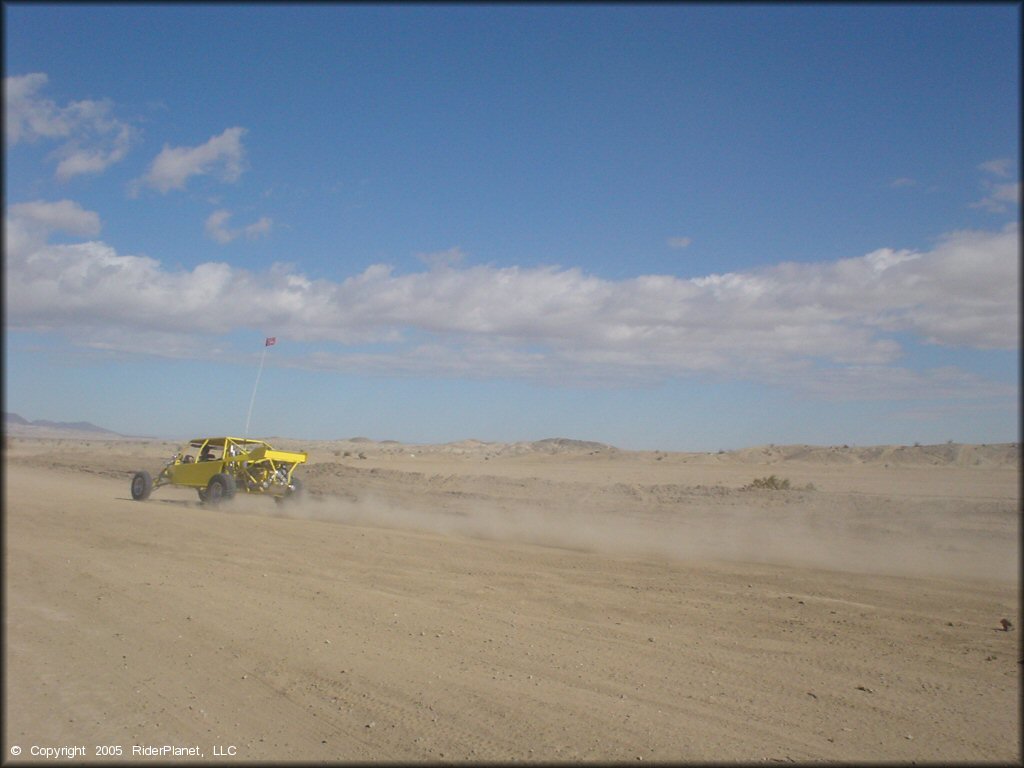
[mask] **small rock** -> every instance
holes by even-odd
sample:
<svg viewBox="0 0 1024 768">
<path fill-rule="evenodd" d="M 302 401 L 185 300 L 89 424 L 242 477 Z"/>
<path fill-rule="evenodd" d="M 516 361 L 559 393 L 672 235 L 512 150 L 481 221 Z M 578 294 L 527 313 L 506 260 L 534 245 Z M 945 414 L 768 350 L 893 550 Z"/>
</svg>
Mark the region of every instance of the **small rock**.
<svg viewBox="0 0 1024 768">
<path fill-rule="evenodd" d="M 856 689 L 862 691 L 870 693 L 874 693 L 873 689 L 871 689 L 865 686 L 857 686 Z"/>
<path fill-rule="evenodd" d="M 1012 631 L 1013 625 L 1008 619 L 1004 618 L 1000 621 L 1003 631 Z"/>
<path fill-rule="evenodd" d="M 372 722 L 367 723 L 365 727 L 369 729 L 375 727 L 375 721 L 370 721 Z"/>
</svg>

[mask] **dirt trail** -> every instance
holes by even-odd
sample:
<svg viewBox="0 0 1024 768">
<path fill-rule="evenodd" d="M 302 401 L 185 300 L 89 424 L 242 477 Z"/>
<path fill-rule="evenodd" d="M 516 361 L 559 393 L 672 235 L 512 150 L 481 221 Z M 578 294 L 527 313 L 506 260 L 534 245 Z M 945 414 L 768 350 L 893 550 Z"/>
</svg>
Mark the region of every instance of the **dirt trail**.
<svg viewBox="0 0 1024 768">
<path fill-rule="evenodd" d="M 1019 633 L 999 630 L 1002 617 L 1020 626 L 1017 583 L 994 573 L 893 575 L 749 560 L 757 541 L 730 559 L 712 548 L 679 556 L 652 544 L 686 530 L 668 516 L 677 500 L 567 497 L 574 490 L 542 478 L 513 490 L 481 487 L 476 498 L 429 488 L 420 496 L 398 476 L 339 495 L 325 493 L 286 517 L 267 499 L 242 499 L 218 511 L 200 506 L 191 492 L 164 488 L 145 504 L 128 500 L 127 469 L 114 462 L 104 471 L 43 460 L 8 462 L 6 477 L 6 756 L 12 745 L 106 744 L 199 746 L 209 760 L 215 747 L 234 746 L 243 761 L 658 760 L 1019 761 Z M 692 514 L 725 543 L 743 504 L 778 522 L 818 504 L 819 527 L 884 540 L 925 520 L 920 497 L 884 516 L 868 502 L 822 493 L 816 498 L 742 494 L 732 488 Z M 996 503 L 947 501 L 931 508 L 930 527 L 918 529 L 922 552 L 963 540 L 989 555 L 1014 534 L 1017 520 Z M 575 509 L 563 541 L 551 536 L 550 522 Z M 569 535 L 584 524 L 590 509 L 594 540 Z M 453 463 L 449 491 L 468 481 Z M 845 524 L 827 514 L 838 503 Z"/>
</svg>

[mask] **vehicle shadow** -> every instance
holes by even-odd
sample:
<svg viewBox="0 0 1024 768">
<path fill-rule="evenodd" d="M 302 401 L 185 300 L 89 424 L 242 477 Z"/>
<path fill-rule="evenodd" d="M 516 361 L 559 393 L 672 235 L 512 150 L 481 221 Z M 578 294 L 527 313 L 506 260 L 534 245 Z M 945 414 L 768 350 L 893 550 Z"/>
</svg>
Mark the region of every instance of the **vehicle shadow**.
<svg viewBox="0 0 1024 768">
<path fill-rule="evenodd" d="M 201 502 L 175 499 L 146 499 L 142 503 L 151 503 L 180 506 L 178 507 L 199 508 L 204 506 Z M 134 501 L 140 503 L 130 497 L 117 497 L 117 500 L 126 501 Z"/>
</svg>

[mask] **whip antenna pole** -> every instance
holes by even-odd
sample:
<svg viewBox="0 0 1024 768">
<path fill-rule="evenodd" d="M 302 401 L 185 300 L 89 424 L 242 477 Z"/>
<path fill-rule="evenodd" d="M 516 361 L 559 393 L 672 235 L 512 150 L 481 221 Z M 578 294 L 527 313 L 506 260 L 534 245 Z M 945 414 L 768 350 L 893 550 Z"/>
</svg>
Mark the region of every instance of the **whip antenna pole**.
<svg viewBox="0 0 1024 768">
<path fill-rule="evenodd" d="M 267 337 L 265 343 L 261 357 L 257 376 L 248 411 L 245 428 L 243 443 L 247 440 L 251 418 L 252 411 L 258 386 L 262 372 L 267 349 L 270 346 L 276 344 L 276 337 Z"/>
</svg>

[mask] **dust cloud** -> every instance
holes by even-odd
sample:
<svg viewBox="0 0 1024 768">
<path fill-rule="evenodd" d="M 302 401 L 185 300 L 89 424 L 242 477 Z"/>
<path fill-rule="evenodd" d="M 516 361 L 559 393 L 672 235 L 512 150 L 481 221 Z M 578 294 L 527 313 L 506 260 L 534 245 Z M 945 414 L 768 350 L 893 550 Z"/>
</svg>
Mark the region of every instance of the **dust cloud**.
<svg viewBox="0 0 1024 768">
<path fill-rule="evenodd" d="M 561 499 L 546 505 L 485 501 L 449 508 L 408 503 L 365 494 L 357 498 L 313 496 L 271 507 L 250 505 L 245 512 L 360 526 L 384 528 L 574 550 L 613 556 L 682 561 L 738 561 L 901 576 L 929 576 L 1016 581 L 1019 571 L 1017 538 L 1005 537 L 1005 518 L 1013 509 L 1004 504 L 963 511 L 944 508 L 941 502 L 899 505 L 872 509 L 807 495 L 797 504 L 781 506 L 736 503 L 647 510 L 579 509 Z M 956 526 L 948 525 L 949 514 L 962 518 Z"/>
</svg>

